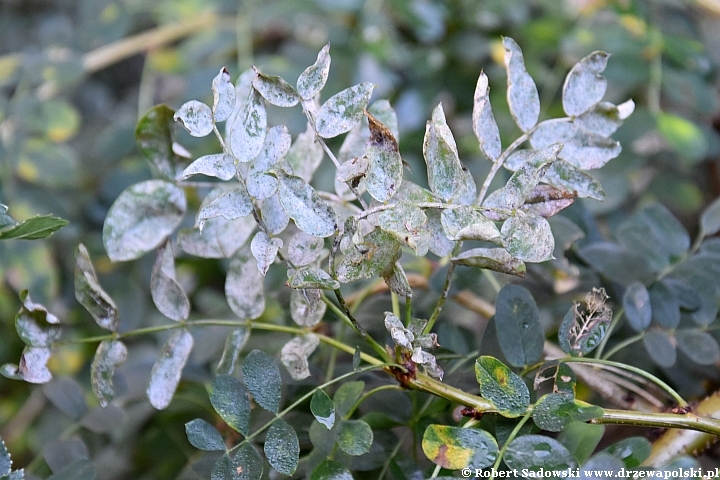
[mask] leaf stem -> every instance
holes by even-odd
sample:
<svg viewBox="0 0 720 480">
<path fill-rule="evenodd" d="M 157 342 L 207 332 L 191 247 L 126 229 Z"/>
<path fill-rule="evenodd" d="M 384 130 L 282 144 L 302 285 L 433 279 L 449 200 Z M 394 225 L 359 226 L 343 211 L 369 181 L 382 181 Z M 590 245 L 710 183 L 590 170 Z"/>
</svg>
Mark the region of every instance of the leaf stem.
<svg viewBox="0 0 720 480">
<path fill-rule="evenodd" d="M 530 136 L 537 128 L 539 124 L 538 124 L 516 139 L 498 158 L 493 164 L 490 171 L 483 184 L 477 198 L 476 205 L 481 205 L 492 181 L 497 173 L 503 165 L 506 159 L 521 145 L 528 140 Z"/>
<path fill-rule="evenodd" d="M 455 265 L 453 262 L 450 262 L 443 289 L 443 291 L 427 324 L 423 331 L 424 334 L 429 333 L 432 329 L 440 314 L 450 291 Z M 458 240 L 449 258 L 456 256 L 459 252 L 463 243 Z"/>
<path fill-rule="evenodd" d="M 610 366 L 632 372 L 653 382 L 661 388 L 671 397 L 675 400 L 680 407 L 685 407 L 689 405 L 674 389 L 657 377 L 639 368 L 629 365 L 604 359 L 599 359 L 580 357 L 570 357 L 559 360 L 566 363 L 594 364 Z"/>
<path fill-rule="evenodd" d="M 359 323 L 350 311 L 340 290 L 336 289 L 334 291 L 340 307 L 339 307 L 332 302 L 324 295 L 321 297 L 328 307 L 345 322 L 350 324 L 359 335 L 370 344 L 371 347 L 384 359 L 389 359 L 388 355 L 384 348 L 375 341 Z"/>
<path fill-rule="evenodd" d="M 641 332 L 634 336 L 628 338 L 620 342 L 611 349 L 604 355 L 601 357 L 606 360 L 624 348 L 634 343 L 643 339 L 645 335 L 645 332 Z"/>
<path fill-rule="evenodd" d="M 607 358 L 602 355 L 609 338 L 619 322 L 624 312 L 624 307 L 621 307 L 614 315 L 606 331 L 604 336 L 595 352 L 594 357 L 597 358 Z"/>
<path fill-rule="evenodd" d="M 346 420 L 351 418 L 354 413 L 365 400 L 372 395 L 381 391 L 390 390 L 396 390 L 405 391 L 400 385 L 394 384 L 385 384 L 370 390 L 361 396 L 350 409 L 347 414 L 342 418 Z"/>
<path fill-rule="evenodd" d="M 532 410 L 529 410 L 518 423 L 511 432 L 499 452 L 495 462 L 492 467 L 491 474 L 488 480 L 494 480 L 495 474 L 497 472 L 503 457 L 509 445 L 515 438 L 520 431 L 524 424 L 531 418 L 532 414 Z"/>
</svg>

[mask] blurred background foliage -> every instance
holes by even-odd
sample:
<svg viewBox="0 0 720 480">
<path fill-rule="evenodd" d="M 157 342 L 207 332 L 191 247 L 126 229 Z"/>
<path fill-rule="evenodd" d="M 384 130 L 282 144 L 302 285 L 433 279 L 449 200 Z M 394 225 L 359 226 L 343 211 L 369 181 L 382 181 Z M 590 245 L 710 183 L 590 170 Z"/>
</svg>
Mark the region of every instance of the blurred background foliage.
<svg viewBox="0 0 720 480">
<path fill-rule="evenodd" d="M 111 203 L 125 187 L 156 174 L 137 151 L 133 134 L 137 119 L 158 102 L 177 108 L 188 99 L 210 100 L 210 82 L 224 64 L 234 78 L 252 64 L 266 73 L 294 80 L 328 41 L 332 46 L 332 64 L 327 95 L 364 80 L 377 84 L 373 99 L 388 98 L 398 113 L 401 152 L 412 168 L 411 179 L 426 184 L 421 141 L 431 109 L 441 100 L 464 161 L 478 179 L 490 168 L 477 147 L 471 124 L 472 94 L 481 68 L 490 78 L 491 99 L 505 146 L 519 135 L 506 106 L 501 35 L 511 36 L 522 46 L 527 67 L 539 87 L 542 107 L 541 120 L 562 115 L 560 93 L 565 74 L 574 63 L 595 49 L 611 52 L 606 100 L 618 103 L 632 97 L 638 108 L 615 136 L 623 145 L 623 153 L 597 174 L 606 192 L 605 202 L 579 200 L 567 214 L 592 238 L 604 236 L 650 200 L 662 202 L 692 232 L 696 232 L 699 211 L 720 193 L 720 107 L 718 97 L 720 54 L 720 3 L 715 0 L 263 0 L 116 0 L 0 0 L 0 200 L 17 220 L 52 212 L 71 223 L 45 241 L 0 241 L 0 364 L 17 361 L 23 346 L 12 327 L 20 290 L 25 289 L 73 327 L 71 336 L 90 336 L 99 332 L 73 298 L 74 250 L 81 241 L 89 248 L 103 285 L 119 304 L 122 331 L 162 321 L 148 297 L 152 256 L 127 264 L 111 264 L 101 246 L 102 223 Z M 102 478 L 195 478 L 210 467 L 202 463 L 185 439 L 182 423 L 210 411 L 203 385 L 185 381 L 170 409 L 156 414 L 144 398 L 144 387 L 159 346 L 147 337 L 133 344 L 129 361 L 120 368 L 119 407 L 99 419 L 87 389 L 93 345 L 60 347 L 49 365 L 57 377 L 74 377 L 82 386 L 73 411 L 49 389 L 0 378 L 0 433 L 9 445 L 17 466 L 32 464 L 34 475 L 48 475 L 75 448 L 88 448 Z M 179 279 L 192 294 L 196 310 L 205 315 L 227 315 L 222 293 L 225 264 L 219 260 L 178 259 Z M 450 305 L 445 316 L 454 320 L 439 324 L 441 344 L 465 355 L 480 346 L 480 337 L 468 336 L 466 328 L 476 322 L 476 314 L 461 313 Z M 183 377 L 207 382 L 227 330 L 197 332 L 197 347 Z M 681 391 L 701 394 L 720 383 L 717 372 L 687 376 L 669 373 Z M 533 290 L 548 325 L 556 324 L 569 304 L 539 287 Z M 270 124 L 286 123 L 294 136 L 306 128 L 301 112 L 269 108 Z M 457 285 L 493 300 L 486 278 L 464 271 Z M 218 150 L 213 140 L 196 139 L 180 131 L 178 139 L 195 157 Z M 273 322 L 288 298 L 276 295 L 263 317 Z M 560 293 L 566 291 L 539 266 L 534 275 Z M 315 181 L 331 191 L 333 172 L 325 167 Z M 396 409 L 381 420 L 396 424 L 412 417 Z M 380 401 L 369 401 L 363 410 L 383 409 Z M 367 301 L 367 311 L 381 311 L 375 301 Z M 268 275 L 270 284 L 280 285 L 284 279 Z M 434 263 L 421 264 L 415 270 L 433 270 Z M 71 443 L 77 433 L 85 445 Z M 597 276 L 584 283 L 597 284 Z"/>
</svg>

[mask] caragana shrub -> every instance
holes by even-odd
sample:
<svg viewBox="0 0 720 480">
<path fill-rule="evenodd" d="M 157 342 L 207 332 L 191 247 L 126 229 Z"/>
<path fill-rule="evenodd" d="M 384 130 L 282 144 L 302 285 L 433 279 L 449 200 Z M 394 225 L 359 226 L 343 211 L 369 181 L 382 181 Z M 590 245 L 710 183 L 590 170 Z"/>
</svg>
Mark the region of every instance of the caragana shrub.
<svg viewBox="0 0 720 480">
<path fill-rule="evenodd" d="M 540 121 L 539 95 L 515 40 L 504 38 L 508 107 L 521 133 L 511 144 L 503 145 L 489 98 L 489 79 L 481 71 L 473 99 L 472 128 L 490 168 L 486 178 L 474 178 L 463 163 L 441 103 L 433 109 L 422 141 L 429 189 L 403 178 L 406 166 L 398 147 L 397 116 L 387 100 L 371 100 L 374 84 L 360 83 L 327 98 L 323 91 L 332 64 L 328 44 L 294 84 L 251 68 L 234 82 L 225 68 L 212 80 L 212 106 L 192 99 L 175 111 L 163 104 L 152 109 L 137 123 L 138 146 L 154 167 L 158 177 L 129 186 L 114 202 L 103 225 L 103 244 L 111 261 L 131 261 L 155 251 L 149 282 L 153 302 L 168 323 L 121 332 L 117 304 L 101 287 L 86 247 L 77 246 L 74 294 L 106 335 L 74 340 L 60 319 L 23 292 L 15 326 L 26 347 L 18 364 L 1 367 L 5 377 L 46 384 L 45 393 L 59 409 L 91 430 L 103 422 L 86 420 L 88 406 L 76 381 L 55 379 L 47 365 L 55 342 L 98 343 L 89 378 L 101 413 L 116 410 L 114 371 L 130 357 L 129 337 L 165 331 L 164 343 L 150 374 L 146 398 L 158 411 L 169 407 L 202 329 L 226 327 L 225 344 L 207 391 L 212 413 L 184 424 L 188 442 L 201 452 L 198 470 L 214 480 L 276 478 L 276 474 L 313 480 L 360 478 L 434 478 L 487 468 L 489 477 L 504 469 L 532 472 L 636 469 L 644 463 L 663 470 L 698 465 L 668 445 L 660 456 L 643 437 L 631 437 L 595 453 L 606 423 L 693 430 L 699 439 L 720 433 L 717 409 L 692 407 L 671 386 L 641 366 L 608 360 L 630 345 L 644 345 L 648 358 L 661 367 L 675 366 L 680 350 L 683 360 L 709 366 L 720 360 L 720 349 L 712 333 L 718 313 L 720 246 L 708 237 L 720 231 L 720 202 L 705 210 L 696 241 L 664 207 L 648 204 L 616 229 L 612 241 L 582 241 L 583 231 L 567 217 L 553 217 L 579 198 L 603 199 L 603 187 L 591 174 L 621 153 L 621 145 L 610 136 L 634 111 L 632 99 L 618 105 L 603 101 L 608 54 L 594 51 L 575 65 L 566 76 L 561 96 L 565 117 Z M 443 350 L 442 313 L 461 268 L 479 269 L 496 291 L 495 306 L 478 297 L 457 302 L 493 318 L 498 354 Z M 596 284 L 552 324 L 558 342 L 548 342 L 539 309 L 530 290 L 511 280 L 534 272 L 578 277 L 578 269 L 595 274 Z M 225 298 L 234 318 L 208 316 L 193 308 L 174 260 L 188 256 L 222 260 L 226 267 Z M 50 462 L 55 478 L 101 477 L 83 449 L 68 449 L 63 462 Z M 178 123 L 194 137 L 216 136 L 218 151 L 189 161 L 174 135 Z M 286 125 L 268 125 L 267 105 L 301 109 L 307 119 L 307 130 L 293 139 Z M 370 309 L 370 320 L 358 316 L 359 305 L 378 291 L 390 291 L 389 311 Z M 473 359 L 476 386 L 461 389 L 443 380 Z M 334 168 L 335 192 L 318 191 L 311 182 L 320 165 Z M 428 286 L 427 277 L 413 272 L 431 269 L 440 290 L 429 309 L 417 293 Z M 3 446 L 0 455 L 1 478 L 24 478 Z M 606 399 L 601 407 L 575 396 L 579 381 Z M 289 315 L 268 314 L 268 301 L 279 294 L 285 295 Z M 277 347 L 252 339 L 262 330 L 286 335 Z M 329 347 L 324 378 L 315 362 L 321 345 Z M 395 403 L 381 412 L 364 409 L 377 397 Z M 624 321 L 635 334 L 609 343 Z M 265 282 L 271 271 L 283 271 L 284 286 Z M 490 190 L 501 169 L 509 171 L 504 186 Z M 325 141 L 343 135 L 342 145 L 335 153 Z M 336 371 L 338 353 L 353 359 Z M 392 428 L 404 425 L 408 431 L 399 437 Z"/>
</svg>

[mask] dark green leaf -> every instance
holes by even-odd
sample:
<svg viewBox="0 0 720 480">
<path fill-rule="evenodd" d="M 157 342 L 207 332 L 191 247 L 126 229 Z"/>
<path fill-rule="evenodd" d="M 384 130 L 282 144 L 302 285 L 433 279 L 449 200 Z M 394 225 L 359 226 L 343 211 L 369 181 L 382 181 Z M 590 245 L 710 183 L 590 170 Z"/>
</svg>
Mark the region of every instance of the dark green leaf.
<svg viewBox="0 0 720 480">
<path fill-rule="evenodd" d="M 678 298 L 675 293 L 663 280 L 652 285 L 649 290 L 649 296 L 652 318 L 660 326 L 670 329 L 674 329 L 679 325 L 681 318 L 680 306 Z"/>
<path fill-rule="evenodd" d="M 126 413 L 122 408 L 111 405 L 101 406 L 96 407 L 91 410 L 81 418 L 80 423 L 83 427 L 96 434 L 110 434 L 116 430 L 126 419 Z"/>
<path fill-rule="evenodd" d="M 338 388 L 333 397 L 333 401 L 335 406 L 336 418 L 341 418 L 345 416 L 355 404 L 362 394 L 365 387 L 364 382 L 360 381 L 345 382 Z"/>
<path fill-rule="evenodd" d="M 558 331 L 558 340 L 561 347 L 568 354 L 580 356 L 585 356 L 597 347 L 602 340 L 612 319 L 612 311 L 606 304 L 608 297 L 604 289 L 593 288 L 586 296 L 586 307 L 581 311 L 577 302 L 571 307 L 565 316 Z"/>
<path fill-rule="evenodd" d="M 326 138 L 332 138 L 349 131 L 361 120 L 375 86 L 369 82 L 364 82 L 345 89 L 331 97 L 322 105 L 318 111 L 315 119 L 317 132 L 319 136 Z"/>
<path fill-rule="evenodd" d="M 358 456 L 369 452 L 373 441 L 373 434 L 372 430 L 368 424 L 361 420 L 343 420 L 340 424 L 336 436 L 336 441 L 339 448 L 344 452 L 352 456 Z"/>
<path fill-rule="evenodd" d="M 168 339 L 162 349 L 159 357 L 153 366 L 149 385 L 146 392 L 152 406 L 159 410 L 165 409 L 170 403 L 181 377 L 182 370 L 190 354 L 193 344 L 193 337 L 187 330 L 181 329 L 173 333 Z"/>
<path fill-rule="evenodd" d="M 61 471 L 50 476 L 47 480 L 93 480 L 96 476 L 96 467 L 92 462 L 86 459 L 80 459 L 72 463 Z"/>
<path fill-rule="evenodd" d="M 10 474 L 12 465 L 11 455 L 10 455 L 4 442 L 1 438 L 0 441 L 0 476 L 6 476 Z"/>
<path fill-rule="evenodd" d="M 539 95 L 534 81 L 525 68 L 523 55 L 519 46 L 512 38 L 504 37 L 503 42 L 505 51 L 504 60 L 508 80 L 507 97 L 511 114 L 522 131 L 526 132 L 533 128 L 537 122 L 540 111 Z"/>
<path fill-rule="evenodd" d="M 310 405 L 311 411 L 318 422 L 324 426 L 329 430 L 332 429 L 335 422 L 335 408 L 333 402 L 322 389 L 318 389 L 313 394 Z"/>
<path fill-rule="evenodd" d="M 291 377 L 297 381 L 302 380 L 310 376 L 308 358 L 315 350 L 319 344 L 319 338 L 313 332 L 305 335 L 296 337 L 287 342 L 283 347 L 281 351 L 281 361 L 288 371 Z"/>
<path fill-rule="evenodd" d="M 605 426 L 603 425 L 576 422 L 571 424 L 560 433 L 557 438 L 569 451 L 577 460 L 581 464 L 587 461 L 592 455 L 602 438 L 605 431 Z"/>
<path fill-rule="evenodd" d="M 675 364 L 677 357 L 676 347 L 674 341 L 665 331 L 657 329 L 652 329 L 647 331 L 643 339 L 643 343 L 647 352 L 650 357 L 657 365 L 668 368 Z"/>
<path fill-rule="evenodd" d="M 250 331 L 242 327 L 233 329 L 227 336 L 224 349 L 220 360 L 216 369 L 216 374 L 233 375 L 236 371 L 238 363 L 240 352 L 247 342 L 250 336 Z"/>
<path fill-rule="evenodd" d="M 150 109 L 138 122 L 135 132 L 135 138 L 140 150 L 156 168 L 163 177 L 170 179 L 175 179 L 178 159 L 173 150 L 176 123 L 173 118 L 175 111 L 165 105 L 159 105 Z"/>
<path fill-rule="evenodd" d="M 281 380 L 279 370 L 272 357 L 260 350 L 253 350 L 246 358 L 242 366 L 243 378 L 256 403 L 270 412 L 277 413 L 280 405 L 281 387 Z"/>
<path fill-rule="evenodd" d="M 645 330 L 650 324 L 652 317 L 651 297 L 648 291 L 642 283 L 636 281 L 630 284 L 627 288 L 623 296 L 623 306 L 625 310 L 625 315 L 631 327 L 639 332 Z"/>
<path fill-rule="evenodd" d="M 560 432 L 573 422 L 585 422 L 603 415 L 602 408 L 574 399 L 572 394 L 560 393 L 550 393 L 545 395 L 534 405 L 533 412 L 533 420 L 536 425 L 542 429 L 553 432 Z"/>
<path fill-rule="evenodd" d="M 626 468 L 635 468 L 641 465 L 650 455 L 652 446 L 650 442 L 645 437 L 630 437 L 613 444 L 602 451 L 603 453 L 614 456 L 623 462 Z"/>
<path fill-rule="evenodd" d="M 265 105 L 259 92 L 251 87 L 248 98 L 236 116 L 232 117 L 228 120 L 228 147 L 238 161 L 245 163 L 251 161 L 259 154 L 264 142 L 267 124 L 267 115 Z"/>
<path fill-rule="evenodd" d="M 227 120 L 233 112 L 235 106 L 236 94 L 235 88 L 231 81 L 230 74 L 224 66 L 212 81 L 213 105 L 212 109 L 215 120 L 219 122 Z"/>
<path fill-rule="evenodd" d="M 78 420 L 83 415 L 87 412 L 87 403 L 86 403 L 83 390 L 79 383 L 70 377 L 60 377 L 48 383 L 43 386 L 43 392 L 50 402 L 59 410 L 74 420 Z"/>
<path fill-rule="evenodd" d="M 488 79 L 484 72 L 481 72 L 476 87 L 474 95 L 473 112 L 473 130 L 479 142 L 481 150 L 488 159 L 495 161 L 500 156 L 502 149 L 498 125 L 495 121 L 490 102 L 489 93 Z"/>
<path fill-rule="evenodd" d="M 276 419 L 274 423 L 269 428 L 264 446 L 264 451 L 268 461 L 273 468 L 280 473 L 290 476 L 294 474 L 298 464 L 300 450 L 297 435 L 291 426 L 281 419 Z"/>
<path fill-rule="evenodd" d="M 90 312 L 98 325 L 103 328 L 110 331 L 116 331 L 119 320 L 119 313 L 115 304 L 111 297 L 106 293 L 99 283 L 88 253 L 84 245 L 80 244 L 75 254 L 75 278 L 74 282 L 75 294 L 77 301 Z"/>
<path fill-rule="evenodd" d="M 257 267 L 256 262 L 252 256 L 249 247 L 245 246 L 232 259 L 229 266 L 225 286 L 225 294 L 229 305 L 235 314 L 242 319 L 255 319 L 262 315 L 265 309 L 264 282 L 264 277 Z"/>
<path fill-rule="evenodd" d="M 342 465 L 332 460 L 325 460 L 317 466 L 310 476 L 310 480 L 353 480 L 353 478 L 349 471 L 345 469 Z"/>
<path fill-rule="evenodd" d="M 396 139 L 393 134 L 388 128 L 369 113 L 367 113 L 370 135 L 365 148 L 365 158 L 368 163 L 366 171 L 366 187 L 369 194 L 376 200 L 380 202 L 385 202 L 395 195 L 402 182 L 403 172 L 403 164 Z M 351 159 L 342 165 L 355 166 Z"/>
<path fill-rule="evenodd" d="M 168 182 L 160 180 L 149 180 L 131 186 L 122 192 L 110 208 L 103 227 L 103 242 L 108 255 L 112 261 L 123 261 L 132 260 L 159 246 L 181 222 L 186 209 L 186 198 L 182 189 Z"/>
<path fill-rule="evenodd" d="M 296 90 L 282 78 L 278 76 L 271 76 L 260 73 L 253 67 L 256 73 L 256 77 L 253 81 L 253 87 L 262 95 L 265 100 L 274 105 L 281 107 L 291 107 L 297 105 L 300 100 L 300 96 Z"/>
<path fill-rule="evenodd" d="M 246 436 L 249 432 L 250 413 L 251 409 L 245 386 L 238 379 L 231 375 L 222 374 L 216 376 L 210 390 L 210 402 L 215 410 L 225 422 L 230 427 Z"/>
<path fill-rule="evenodd" d="M 525 263 L 511 256 L 505 249 L 499 248 L 487 249 L 489 248 L 477 248 L 468 250 L 451 259 L 453 263 L 468 266 L 497 271 L 503 273 L 524 277 L 526 270 Z"/>
<path fill-rule="evenodd" d="M 158 255 L 152 270 L 150 285 L 152 299 L 155 305 L 162 314 L 171 319 L 177 321 L 182 321 L 187 319 L 189 315 L 190 307 L 189 301 L 182 287 L 175 278 L 174 256 L 171 242 L 168 241 L 158 249 Z"/>
<path fill-rule="evenodd" d="M 251 444 L 244 442 L 232 459 L 225 453 L 215 464 L 211 473 L 211 480 L 260 480 L 263 472 L 263 460 Z"/>
<path fill-rule="evenodd" d="M 426 456 L 437 465 L 449 470 L 470 469 L 478 469 L 490 466 L 496 460 L 498 452 L 498 445 L 494 438 L 486 431 L 473 428 L 463 428 L 433 424 L 428 426 L 423 434 L 422 449 Z"/>
<path fill-rule="evenodd" d="M 718 198 L 705 208 L 702 213 L 700 220 L 702 235 L 706 236 L 710 236 L 720 231 L 720 198 Z"/>
<path fill-rule="evenodd" d="M 289 277 L 288 284 L 291 288 L 300 289 L 318 289 L 335 290 L 340 288 L 340 283 L 336 280 L 332 279 L 328 273 L 321 269 L 316 267 L 304 267 L 297 270 L 288 271 Z"/>
<path fill-rule="evenodd" d="M 606 52 L 596 51 L 582 59 L 573 67 L 566 77 L 562 94 L 562 100 L 565 113 L 569 116 L 578 116 L 588 111 L 595 105 L 603 99 L 607 85 L 607 80 L 600 73 L 605 70 L 609 56 Z"/>
<path fill-rule="evenodd" d="M 209 106 L 196 100 L 192 100 L 182 105 L 178 111 L 174 114 L 173 119 L 180 122 L 187 131 L 194 137 L 204 137 L 210 134 L 213 130 L 214 125 L 212 112 Z"/>
<path fill-rule="evenodd" d="M 359 347 L 356 347 L 353 357 L 352 364 L 353 362 L 353 370 L 357 372 L 360 368 L 361 358 L 361 352 Z"/>
<path fill-rule="evenodd" d="M 700 365 L 714 365 L 720 358 L 720 347 L 714 337 L 708 333 L 700 330 L 678 330 L 675 334 L 678 348 L 694 362 Z"/>
<path fill-rule="evenodd" d="M 103 407 L 107 406 L 113 398 L 115 393 L 113 383 L 113 379 L 114 371 L 117 365 L 125 361 L 127 357 L 127 348 L 120 340 L 105 340 L 100 343 L 91 366 L 91 381 L 93 392 Z"/>
<path fill-rule="evenodd" d="M 488 356 L 482 356 L 476 360 L 475 367 L 476 378 L 480 386 L 480 392 L 481 396 L 491 402 L 503 417 L 514 418 L 526 413 L 530 400 L 529 391 L 522 379 L 496 358 Z"/>
<path fill-rule="evenodd" d="M 186 179 L 193 175 L 200 174 L 215 177 L 225 181 L 231 180 L 236 174 L 236 169 L 235 162 L 232 156 L 225 154 L 209 154 L 201 157 L 192 162 L 182 173 L 182 179 Z"/>
<path fill-rule="evenodd" d="M 554 238 L 549 224 L 546 219 L 535 215 L 518 214 L 504 221 L 501 230 L 503 243 L 507 251 L 514 257 L 523 261 L 536 263 L 551 259 L 554 248 Z"/>
<path fill-rule="evenodd" d="M 328 77 L 331 59 L 329 53 L 330 44 L 326 44 L 318 54 L 316 62 L 311 66 L 307 68 L 302 72 L 297 81 L 297 90 L 303 100 L 312 100 L 324 87 Z"/>
<path fill-rule="evenodd" d="M 214 427 L 204 420 L 200 419 L 195 419 L 185 424 L 186 435 L 190 443 L 195 447 L 201 450 L 210 451 L 222 451 L 227 450 L 221 435 Z"/>
<path fill-rule="evenodd" d="M 427 167 L 429 187 L 432 191 L 445 201 L 449 202 L 463 195 L 467 187 L 464 173 L 459 158 L 456 142 L 446 120 L 442 104 L 438 104 L 433 111 L 431 120 L 427 122 L 423 146 L 423 153 Z"/>
<path fill-rule="evenodd" d="M 545 471 L 557 471 L 573 469 L 577 466 L 577 462 L 567 449 L 556 440 L 545 436 L 537 435 L 526 435 L 517 438 L 510 442 L 503 458 L 506 464 L 509 468 L 518 470 L 527 469 L 532 472 L 539 472 L 541 468 Z"/>
<path fill-rule="evenodd" d="M 616 232 L 616 237 L 621 245 L 627 250 L 644 257 L 655 271 L 661 271 L 682 258 L 690 247 L 690 237 L 682 224 L 662 205 L 656 203 L 648 205 L 624 222 Z"/>
<path fill-rule="evenodd" d="M 549 380 L 553 380 L 553 392 L 558 393 L 567 394 L 573 396 L 575 392 L 576 380 L 576 376 L 574 372 L 566 363 L 560 363 L 556 360 L 545 362 L 537 371 L 534 383 L 534 389 L 537 390 L 542 382 Z"/>
<path fill-rule="evenodd" d="M 621 470 L 625 471 L 623 462 L 613 456 L 601 453 L 592 457 L 588 462 L 584 464 L 580 472 L 580 477 L 590 480 L 598 480 L 609 476 L 614 477 L 619 474 Z"/>
<path fill-rule="evenodd" d="M 601 241 L 585 245 L 578 250 L 579 257 L 607 278 L 626 286 L 634 281 L 639 281 L 644 284 L 654 280 L 655 275 L 646 259 L 637 254 L 630 252 L 614 243 Z"/>
<path fill-rule="evenodd" d="M 496 302 L 496 311 L 495 318 L 498 341 L 504 355 L 512 366 L 519 367 L 533 363 L 542 358 L 544 335 L 540 320 L 540 313 L 534 299 L 528 290 L 520 286 L 507 284 L 500 290 Z"/>
<path fill-rule="evenodd" d="M 307 183 L 299 177 L 288 175 L 283 170 L 275 170 L 274 173 L 280 181 L 279 198 L 283 208 L 295 222 L 298 228 L 309 235 L 319 237 L 328 237 L 335 233 L 337 226 L 337 216 L 330 206 L 319 198 L 315 190 Z"/>
<path fill-rule="evenodd" d="M 9 228 L 0 228 L 0 239 L 24 239 L 29 240 L 45 238 L 69 223 L 68 221 L 51 215 L 46 215 L 42 216 L 36 216 L 26 220 L 18 224 L 14 224 Z"/>
</svg>

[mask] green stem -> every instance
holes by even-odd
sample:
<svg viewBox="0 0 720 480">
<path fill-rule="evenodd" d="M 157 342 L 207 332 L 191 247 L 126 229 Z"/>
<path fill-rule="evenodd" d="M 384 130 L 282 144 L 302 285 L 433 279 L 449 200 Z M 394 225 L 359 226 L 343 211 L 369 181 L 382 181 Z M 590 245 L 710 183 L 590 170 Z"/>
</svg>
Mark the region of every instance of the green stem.
<svg viewBox="0 0 720 480">
<path fill-rule="evenodd" d="M 346 420 L 351 418 L 356 410 L 366 399 L 372 395 L 381 391 L 390 390 L 396 390 L 405 391 L 401 386 L 394 384 L 387 384 L 375 388 L 370 390 L 359 398 L 343 418 Z"/>
<path fill-rule="evenodd" d="M 350 312 L 350 311 L 346 304 L 343 296 L 339 289 L 334 291 L 340 305 L 339 307 L 337 306 L 323 295 L 322 299 L 334 313 L 347 323 L 352 326 L 355 331 L 365 340 L 366 340 L 381 358 L 388 360 L 390 359 L 385 349 L 374 340 L 358 322 Z"/>
<path fill-rule="evenodd" d="M 598 359 L 578 357 L 567 357 L 569 358 L 560 359 L 561 362 L 570 363 L 577 363 L 588 364 L 605 365 L 629 371 L 634 373 L 651 381 L 667 392 L 669 396 L 673 398 L 680 407 L 688 406 L 688 404 L 674 389 L 657 377 L 639 368 L 622 363 L 603 359 Z"/>
<path fill-rule="evenodd" d="M 393 315 L 395 315 L 398 319 L 401 318 L 399 299 L 398 295 L 394 292 L 391 291 L 391 300 Z"/>
<path fill-rule="evenodd" d="M 450 290 L 455 265 L 451 260 L 450 262 L 442 294 L 441 295 L 426 326 L 423 331 L 424 334 L 430 333 L 441 312 Z M 456 256 L 459 253 L 462 246 L 462 242 L 458 240 L 449 258 Z"/>
<path fill-rule="evenodd" d="M 530 410 L 522 418 L 511 432 L 506 441 L 498 453 L 497 459 L 493 465 L 490 476 L 489 480 L 494 480 L 495 474 L 497 472 L 504 455 L 509 445 L 512 441 L 517 435 L 524 424 L 531 418 L 532 414 L 532 410 Z"/>
<path fill-rule="evenodd" d="M 612 333 L 621 319 L 625 309 L 621 307 L 615 314 L 611 322 L 606 331 L 604 336 L 595 352 L 595 358 L 603 358 L 602 354 L 607 343 Z"/>
<path fill-rule="evenodd" d="M 634 343 L 643 339 L 645 335 L 645 332 L 642 332 L 632 337 L 630 337 L 620 342 L 607 352 L 602 358 L 607 359 L 611 357 L 616 353 L 628 346 Z"/>
<path fill-rule="evenodd" d="M 407 296 L 406 298 L 405 296 L 405 321 L 406 327 L 409 326 L 412 320 L 412 301 L 411 303 L 412 298 L 411 296 Z"/>
<path fill-rule="evenodd" d="M 331 350 L 325 377 L 327 381 L 331 380 L 333 376 L 339 350 L 333 347 Z M 336 337 L 339 341 L 343 340 L 345 332 L 346 323 L 342 322 L 344 323 L 340 323 Z"/>
</svg>

